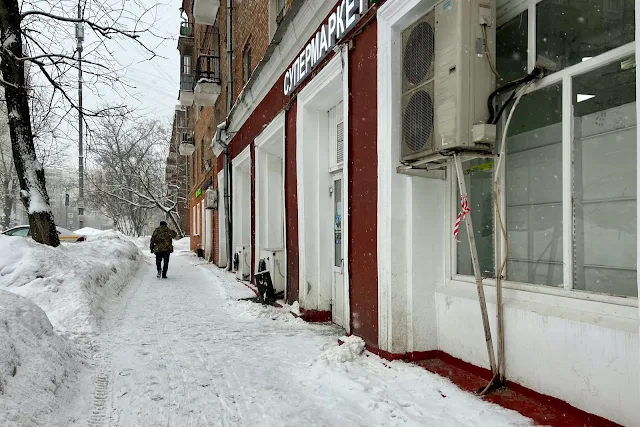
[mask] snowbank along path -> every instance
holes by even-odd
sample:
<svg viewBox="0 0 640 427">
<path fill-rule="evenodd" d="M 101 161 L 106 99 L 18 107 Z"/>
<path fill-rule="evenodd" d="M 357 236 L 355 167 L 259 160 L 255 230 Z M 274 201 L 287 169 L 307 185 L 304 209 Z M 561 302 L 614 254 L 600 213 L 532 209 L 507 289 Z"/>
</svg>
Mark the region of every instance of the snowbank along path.
<svg viewBox="0 0 640 427">
<path fill-rule="evenodd" d="M 531 422 L 517 414 L 479 400 L 438 377 L 405 363 L 387 363 L 376 357 L 362 353 L 362 343 L 355 339 L 340 347 L 336 346 L 341 330 L 332 326 L 306 324 L 281 310 L 236 300 L 253 295 L 230 275 L 211 266 L 195 266 L 197 259 L 186 252 L 177 252 L 171 259 L 168 280 L 156 279 L 154 265 L 144 265 L 123 294 L 122 303 L 112 311 L 111 323 L 102 338 L 100 361 L 85 425 L 96 426 L 307 426 L 385 425 L 446 426 L 528 426 Z"/>
</svg>

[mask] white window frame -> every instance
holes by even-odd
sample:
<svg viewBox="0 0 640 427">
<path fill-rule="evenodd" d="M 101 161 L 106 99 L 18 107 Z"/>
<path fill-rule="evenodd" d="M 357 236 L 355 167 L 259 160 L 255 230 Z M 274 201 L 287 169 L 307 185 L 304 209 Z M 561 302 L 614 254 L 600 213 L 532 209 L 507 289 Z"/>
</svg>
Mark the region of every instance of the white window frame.
<svg viewBox="0 0 640 427">
<path fill-rule="evenodd" d="M 528 89 L 527 94 L 558 84 L 562 84 L 562 167 L 563 251 L 563 288 L 504 280 L 503 284 L 505 288 L 607 303 L 631 307 L 638 307 L 638 298 L 629 296 L 615 296 L 574 289 L 573 276 L 573 228 L 567 225 L 573 223 L 572 184 L 573 169 L 572 164 L 572 152 L 574 140 L 572 86 L 573 78 L 595 70 L 609 64 L 636 55 L 636 42 L 634 41 L 596 56 L 589 60 L 568 67 L 543 78 Z M 528 70 L 534 70 L 536 54 L 536 5 L 543 0 L 512 0 L 498 10 L 498 25 L 502 25 L 526 10 L 528 11 Z M 453 226 L 452 218 L 456 217 L 459 209 L 457 177 L 453 166 L 449 166 L 448 175 L 453 178 L 449 180 L 450 208 L 447 217 L 449 229 Z M 457 274 L 457 245 L 452 242 L 451 247 L 448 277 L 454 281 L 475 283 L 475 277 Z M 495 259 L 501 259 L 505 248 L 504 236 L 499 232 L 498 225 L 495 221 L 496 216 L 494 211 L 494 235 Z M 501 170 L 500 183 L 501 183 L 499 204 L 502 217 L 506 219 L 506 191 L 504 187 L 506 175 L 506 158 Z M 497 280 L 486 278 L 483 283 L 494 286 Z"/>
<path fill-rule="evenodd" d="M 193 236 L 197 236 L 198 235 L 197 228 L 197 206 L 195 205 L 193 206 L 192 207 L 192 224 L 191 226 L 192 230 L 192 234 Z"/>
<path fill-rule="evenodd" d="M 199 202 L 196 206 L 196 236 L 200 236 L 201 232 L 201 215 L 200 204 Z"/>
</svg>

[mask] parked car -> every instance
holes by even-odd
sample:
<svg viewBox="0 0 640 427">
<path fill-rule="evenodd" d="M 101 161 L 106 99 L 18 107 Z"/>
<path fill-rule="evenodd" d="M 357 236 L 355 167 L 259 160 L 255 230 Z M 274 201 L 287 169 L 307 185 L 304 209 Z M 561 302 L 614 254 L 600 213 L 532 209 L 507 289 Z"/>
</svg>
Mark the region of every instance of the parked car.
<svg viewBox="0 0 640 427">
<path fill-rule="evenodd" d="M 60 227 L 56 227 L 61 242 L 81 242 L 86 240 L 86 236 L 75 234 L 71 231 Z M 7 230 L 2 233 L 4 235 L 16 237 L 22 237 L 31 238 L 30 227 L 29 225 L 22 225 Z"/>
</svg>

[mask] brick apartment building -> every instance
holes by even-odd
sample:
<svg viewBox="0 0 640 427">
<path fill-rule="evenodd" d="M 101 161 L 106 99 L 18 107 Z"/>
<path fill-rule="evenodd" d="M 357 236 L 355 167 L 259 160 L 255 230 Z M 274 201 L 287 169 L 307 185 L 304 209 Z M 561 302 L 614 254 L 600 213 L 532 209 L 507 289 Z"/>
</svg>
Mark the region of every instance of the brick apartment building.
<svg viewBox="0 0 640 427">
<path fill-rule="evenodd" d="M 240 280 L 252 281 L 264 260 L 278 291 L 284 292 L 286 303 L 299 302 L 301 316 L 307 321 L 330 321 L 363 338 L 369 350 L 385 358 L 419 360 L 448 355 L 484 371 L 492 367 L 481 315 L 479 289 L 487 294 L 487 308 L 495 338 L 498 307 L 503 310 L 504 356 L 508 379 L 536 392 L 559 399 L 579 409 L 625 425 L 636 425 L 639 369 L 637 250 L 637 159 L 634 1 L 594 0 L 330 0 L 196 0 L 183 2 L 184 25 L 181 29 L 181 103 L 189 118 L 189 136 L 180 143 L 180 152 L 189 155 L 191 248 L 222 267 L 229 266 Z M 503 129 L 506 148 L 501 171 L 494 173 L 496 137 L 482 155 L 463 162 L 459 180 L 451 150 L 434 150 L 439 145 L 484 142 L 486 125 L 495 125 L 495 136 Z M 545 75 L 518 91 L 523 96 L 507 126 L 508 112 L 489 123 L 488 93 L 535 73 L 542 63 Z M 457 241 L 452 232 L 460 207 L 463 180 L 479 258 L 473 259 L 464 226 Z M 514 98 L 495 99 L 494 109 Z M 498 289 L 504 288 L 505 301 L 499 302 Z M 477 289 L 475 273 L 482 269 Z M 230 80 L 227 57 L 232 59 Z"/>
<path fill-rule="evenodd" d="M 188 157 L 179 155 L 181 143 L 193 143 L 192 130 L 190 132 L 188 110 L 180 108 L 175 111 L 173 119 L 171 136 L 168 156 L 166 162 L 167 164 L 165 178 L 167 184 L 168 200 L 177 203 L 177 211 L 181 222 L 182 230 L 187 236 L 190 232 L 189 188 L 190 181 L 189 176 L 190 170 Z"/>
<path fill-rule="evenodd" d="M 222 196 L 216 178 L 219 170 L 216 159 L 211 150 L 211 143 L 216 131 L 216 127 L 226 119 L 230 103 L 232 106 L 257 65 L 264 56 L 279 22 L 283 17 L 287 7 L 294 0 L 266 0 L 232 1 L 232 94 L 228 97 L 229 84 L 227 32 L 227 1 L 207 0 L 196 2 L 184 0 L 181 9 L 184 21 L 181 27 L 178 47 L 181 57 L 181 80 L 180 101 L 181 111 L 176 111 L 176 117 L 180 114 L 186 114 L 188 126 L 181 135 L 188 135 L 187 146 L 183 146 L 183 153 L 194 153 L 187 155 L 189 187 L 189 227 L 184 230 L 191 235 L 191 246 L 194 251 L 202 250 L 202 254 L 209 260 L 217 260 L 220 254 L 218 238 L 213 238 L 219 219 L 213 210 L 205 208 L 206 190 L 215 190 L 222 206 Z M 197 12 L 194 16 L 194 5 Z"/>
</svg>

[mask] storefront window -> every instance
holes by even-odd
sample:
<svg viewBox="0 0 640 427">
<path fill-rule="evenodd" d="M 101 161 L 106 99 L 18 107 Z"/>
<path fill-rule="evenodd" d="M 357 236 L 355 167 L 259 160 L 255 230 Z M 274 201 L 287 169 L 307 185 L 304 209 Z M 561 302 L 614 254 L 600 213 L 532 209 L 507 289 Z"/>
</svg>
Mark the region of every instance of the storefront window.
<svg viewBox="0 0 640 427">
<path fill-rule="evenodd" d="M 574 132 L 573 150 L 574 164 L 573 196 L 575 205 L 574 289 L 628 296 L 637 296 L 637 236 L 636 217 L 637 213 L 636 158 L 637 148 L 636 137 L 635 58 L 628 58 L 573 78 Z"/>
<path fill-rule="evenodd" d="M 497 68 L 500 78 L 500 84 L 518 79 L 528 74 L 527 68 L 528 64 L 527 56 L 528 48 L 528 13 L 525 11 L 505 24 L 498 28 L 496 36 L 496 46 Z"/>
<path fill-rule="evenodd" d="M 494 160 L 479 159 L 463 163 L 464 178 L 467 189 L 472 221 L 474 226 L 476 243 L 481 273 L 484 278 L 495 278 L 494 245 L 494 213 L 493 206 L 494 202 L 492 176 Z M 474 274 L 468 241 L 468 235 L 464 221 L 460 227 L 457 246 L 457 270 L 458 274 L 474 276 Z M 458 189 L 457 205 L 460 209 L 460 193 Z"/>
<path fill-rule="evenodd" d="M 528 15 L 534 13 L 537 60 L 558 71 L 571 66 L 553 85 L 549 80 L 540 82 L 537 89 L 522 98 L 516 109 L 508 130 L 504 163 L 504 182 L 500 183 L 499 202 L 505 211 L 506 238 L 497 226 L 493 196 L 493 160 L 483 159 L 465 163 L 464 168 L 482 273 L 484 277 L 495 277 L 495 247 L 509 247 L 505 281 L 622 296 L 637 297 L 637 161 L 635 60 L 634 53 L 634 5 L 631 0 L 545 0 L 521 3 L 521 12 L 498 28 L 496 38 L 497 65 L 502 84 L 519 78 L 526 74 L 532 52 L 526 48 L 535 29 L 528 28 Z M 473 271 L 465 226 L 461 226 L 456 250 L 457 274 L 472 276 Z M 570 175 L 571 193 L 563 191 L 563 178 Z M 571 88 L 563 93 L 562 84 L 571 81 Z M 505 125 L 508 108 L 498 125 Z M 458 191 L 454 203 L 459 209 L 460 196 Z M 618 47 L 618 54 L 602 56 Z M 571 107 L 574 114 L 562 116 Z M 565 271 L 565 265 L 571 265 L 573 269 Z"/>
<path fill-rule="evenodd" d="M 633 41 L 635 36 L 634 0 L 545 0 L 537 4 L 536 17 L 536 48 L 538 61 L 543 58 L 554 63 L 558 70 L 585 61 L 610 50 Z"/>
<path fill-rule="evenodd" d="M 555 85 L 523 97 L 515 112 L 508 134 L 507 145 L 505 194 L 506 200 L 506 224 L 508 243 L 507 279 L 511 281 L 552 286 L 563 284 L 562 243 L 563 236 L 562 211 L 562 92 L 560 85 Z"/>
</svg>

